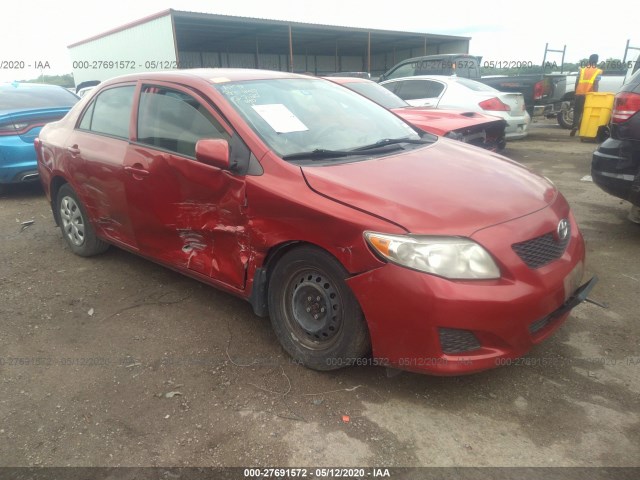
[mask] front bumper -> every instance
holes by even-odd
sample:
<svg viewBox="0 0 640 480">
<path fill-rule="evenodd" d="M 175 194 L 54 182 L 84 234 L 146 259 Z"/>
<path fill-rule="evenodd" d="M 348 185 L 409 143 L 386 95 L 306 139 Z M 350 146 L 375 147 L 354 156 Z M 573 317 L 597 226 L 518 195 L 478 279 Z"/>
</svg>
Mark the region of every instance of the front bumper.
<svg viewBox="0 0 640 480">
<path fill-rule="evenodd" d="M 505 136 L 507 140 L 515 140 L 525 138 L 528 134 L 528 130 L 531 120 L 529 114 L 525 112 L 525 116 L 515 117 L 506 117 L 505 119 L 507 122 L 507 126 L 505 130 Z"/>
<path fill-rule="evenodd" d="M 369 326 L 374 356 L 378 363 L 414 371 L 439 375 L 457 375 L 478 372 L 504 364 L 504 360 L 523 356 L 536 344 L 550 336 L 567 318 L 571 309 L 581 301 L 594 284 L 594 279 L 578 290 L 582 275 L 585 253 L 584 242 L 573 217 L 566 206 L 553 213 L 551 208 L 477 232 L 472 237 L 491 252 L 495 252 L 503 275 L 499 280 L 471 281 L 453 281 L 390 264 L 375 270 L 350 278 L 348 283 L 361 305 Z M 528 268 L 510 246 L 518 241 L 533 238 L 556 227 L 559 218 L 570 218 L 571 236 L 565 251 L 557 260 L 537 269 Z M 509 241 L 506 249 L 502 239 L 514 237 L 515 231 L 519 238 Z"/>
<path fill-rule="evenodd" d="M 640 151 L 634 142 L 609 138 L 603 142 L 593 154 L 591 170 L 593 182 L 606 192 L 616 197 L 629 201 L 635 205 L 640 207 Z"/>
</svg>

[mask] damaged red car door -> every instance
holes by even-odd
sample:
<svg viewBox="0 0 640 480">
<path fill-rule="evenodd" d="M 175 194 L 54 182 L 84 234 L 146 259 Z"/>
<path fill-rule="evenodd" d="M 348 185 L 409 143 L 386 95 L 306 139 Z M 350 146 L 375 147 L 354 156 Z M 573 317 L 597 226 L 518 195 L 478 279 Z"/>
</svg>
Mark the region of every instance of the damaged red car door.
<svg viewBox="0 0 640 480">
<path fill-rule="evenodd" d="M 248 240 L 243 209 L 245 203 L 245 180 L 226 170 L 196 160 L 196 143 L 203 138 L 228 140 L 232 137 L 227 126 L 197 93 L 171 85 L 155 83 L 140 85 L 135 117 L 136 141 L 131 144 L 124 162 L 126 192 L 130 216 L 138 246 L 145 255 L 170 265 L 203 275 L 236 288 L 244 287 Z"/>
<path fill-rule="evenodd" d="M 130 249 L 138 249 L 131 221 L 124 183 L 126 175 L 123 169 L 123 160 L 130 145 L 130 121 L 136 83 L 130 83 L 106 89 L 99 94 L 86 110 L 77 127 L 66 138 L 65 148 L 61 150 L 65 162 L 80 188 L 80 192 L 86 200 L 86 206 L 104 236 Z"/>
</svg>

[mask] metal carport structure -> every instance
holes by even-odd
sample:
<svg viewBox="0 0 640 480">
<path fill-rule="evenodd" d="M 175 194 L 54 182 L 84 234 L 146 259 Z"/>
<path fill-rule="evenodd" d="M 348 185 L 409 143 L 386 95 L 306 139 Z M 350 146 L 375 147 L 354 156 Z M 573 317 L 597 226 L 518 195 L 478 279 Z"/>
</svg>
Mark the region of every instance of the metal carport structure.
<svg viewBox="0 0 640 480">
<path fill-rule="evenodd" d="M 233 67 L 256 68 L 309 73 L 320 75 L 343 71 L 365 71 L 377 76 L 399 61 L 413 56 L 443 53 L 468 53 L 470 37 L 455 36 L 326 25 L 182 11 L 169 9 L 73 44 L 69 48 L 73 63 L 76 84 L 92 79 L 103 80 L 119 74 L 163 68 Z"/>
</svg>

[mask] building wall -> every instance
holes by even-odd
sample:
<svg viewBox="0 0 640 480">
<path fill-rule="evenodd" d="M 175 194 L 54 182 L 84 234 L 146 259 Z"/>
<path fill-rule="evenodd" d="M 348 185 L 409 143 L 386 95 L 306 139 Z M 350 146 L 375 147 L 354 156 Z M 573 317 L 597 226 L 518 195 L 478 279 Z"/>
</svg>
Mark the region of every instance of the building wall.
<svg viewBox="0 0 640 480">
<path fill-rule="evenodd" d="M 69 48 L 72 61 L 74 78 L 76 85 L 86 81 L 96 80 L 103 81 L 113 77 L 129 73 L 175 68 L 176 60 L 171 15 L 167 15 L 97 39 Z"/>
<path fill-rule="evenodd" d="M 289 51 L 274 53 L 219 51 L 220 45 L 210 45 L 211 51 L 180 51 L 177 58 L 171 14 L 147 21 L 70 48 L 76 86 L 82 82 L 93 80 L 102 81 L 122 74 L 155 70 L 164 70 L 176 68 L 214 68 L 218 67 L 247 68 L 256 68 L 285 71 L 291 71 Z M 308 72 L 319 75 L 323 75 L 335 72 L 359 72 L 368 70 L 368 59 L 365 52 L 361 55 L 327 55 L 306 55 L 294 50 L 293 71 L 299 73 Z M 426 51 L 424 46 L 408 49 L 397 50 L 390 46 L 388 51 L 382 54 L 372 50 L 370 72 L 376 78 L 401 60 L 417 56 L 442 53 L 468 53 L 468 40 L 454 40 L 439 44 L 427 44 Z"/>
<path fill-rule="evenodd" d="M 179 58 L 180 64 L 189 68 L 207 68 L 224 67 L 256 68 L 281 71 L 289 71 L 289 54 L 238 53 L 179 51 Z M 351 72 L 367 71 L 367 59 L 365 55 L 359 56 L 337 55 L 311 55 L 293 54 L 294 72 L 300 73 L 307 72 L 319 75 L 324 75 L 338 71 Z M 380 75 L 399 62 L 408 58 L 425 55 L 424 47 L 398 50 L 371 55 L 371 75 L 375 77 Z M 439 45 L 427 44 L 426 54 L 463 53 L 468 53 L 468 42 L 464 40 L 444 43 Z"/>
</svg>

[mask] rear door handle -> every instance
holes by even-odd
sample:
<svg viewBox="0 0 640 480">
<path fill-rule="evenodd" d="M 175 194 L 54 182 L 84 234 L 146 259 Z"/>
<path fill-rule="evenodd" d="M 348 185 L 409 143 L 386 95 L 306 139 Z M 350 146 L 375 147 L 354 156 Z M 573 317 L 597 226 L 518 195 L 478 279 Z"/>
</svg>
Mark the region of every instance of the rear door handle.
<svg viewBox="0 0 640 480">
<path fill-rule="evenodd" d="M 124 171 L 130 174 L 136 178 L 148 176 L 150 172 L 146 170 L 141 166 L 137 167 L 125 166 Z"/>
<path fill-rule="evenodd" d="M 67 151 L 73 156 L 77 156 L 80 154 L 80 150 L 77 145 L 75 145 L 71 147 L 67 147 Z"/>
</svg>

